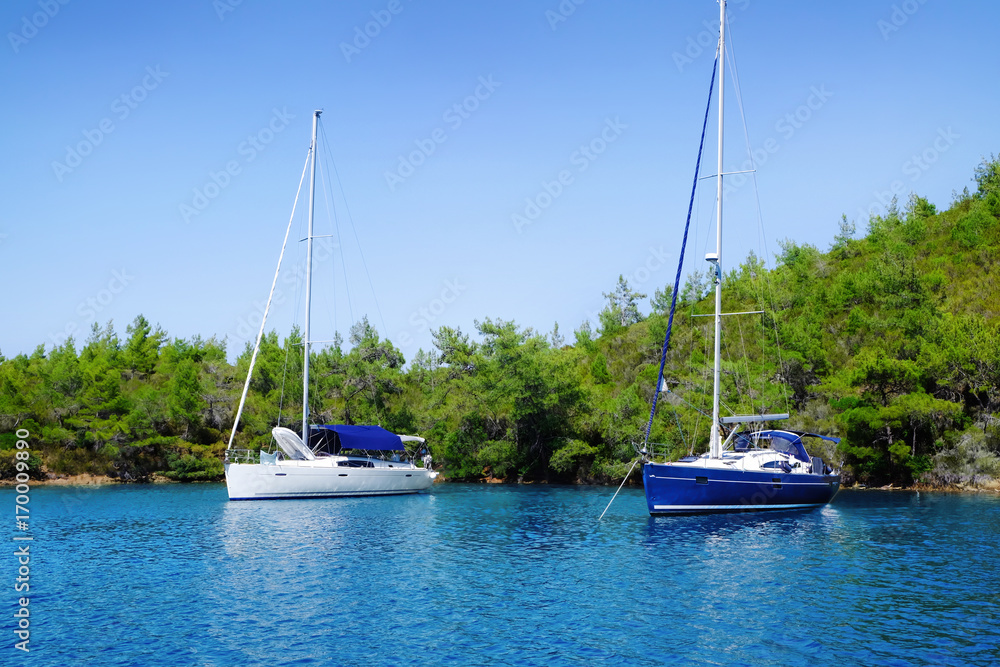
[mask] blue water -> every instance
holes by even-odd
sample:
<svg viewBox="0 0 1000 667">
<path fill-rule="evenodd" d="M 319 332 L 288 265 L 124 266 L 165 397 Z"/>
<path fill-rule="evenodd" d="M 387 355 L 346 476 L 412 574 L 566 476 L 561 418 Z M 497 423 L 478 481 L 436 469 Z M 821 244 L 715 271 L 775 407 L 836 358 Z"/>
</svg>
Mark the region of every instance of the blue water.
<svg viewBox="0 0 1000 667">
<path fill-rule="evenodd" d="M 428 495 L 386 498 L 228 503 L 223 485 L 32 488 L 31 654 L 13 650 L 13 622 L 5 622 L 0 665 L 580 665 L 584 664 L 957 665 L 1000 663 L 1000 497 L 906 492 L 844 491 L 824 510 L 755 516 L 649 517 L 641 490 L 624 490 L 600 524 L 596 521 L 612 493 L 610 489 L 542 486 L 439 485 Z M 0 560 L 0 577 L 14 581 L 16 565 L 10 556 Z M 16 595 L 3 582 L 4 608 L 15 609 Z"/>
</svg>

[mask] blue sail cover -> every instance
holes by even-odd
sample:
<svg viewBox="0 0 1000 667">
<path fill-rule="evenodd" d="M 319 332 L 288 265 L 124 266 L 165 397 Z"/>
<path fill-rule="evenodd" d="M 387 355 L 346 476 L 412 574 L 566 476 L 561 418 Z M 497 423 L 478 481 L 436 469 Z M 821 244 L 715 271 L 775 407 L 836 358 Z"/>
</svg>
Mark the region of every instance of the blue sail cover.
<svg viewBox="0 0 1000 667">
<path fill-rule="evenodd" d="M 339 437 L 342 449 L 375 450 L 406 450 L 399 436 L 375 425 L 313 425 L 311 429 L 322 429 L 335 432 Z"/>
</svg>

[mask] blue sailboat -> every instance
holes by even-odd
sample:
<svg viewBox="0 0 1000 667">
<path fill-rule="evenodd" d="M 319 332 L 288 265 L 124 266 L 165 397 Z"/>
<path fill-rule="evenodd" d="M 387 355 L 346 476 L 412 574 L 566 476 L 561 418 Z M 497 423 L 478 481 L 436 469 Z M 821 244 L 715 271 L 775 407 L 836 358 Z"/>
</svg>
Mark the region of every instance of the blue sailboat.
<svg viewBox="0 0 1000 667">
<path fill-rule="evenodd" d="M 818 439 L 837 443 L 840 439 L 799 431 L 765 428 L 769 423 L 789 418 L 789 414 L 764 414 L 720 417 L 722 291 L 723 124 L 726 0 L 720 0 L 720 37 L 712 84 L 718 71 L 719 105 L 716 251 L 705 255 L 715 275 L 713 404 L 709 451 L 702 456 L 688 456 L 672 462 L 655 462 L 649 459 L 644 445 L 642 477 L 650 515 L 690 514 L 815 508 L 826 504 L 837 494 L 841 476 L 820 458 L 809 455 L 804 443 Z M 686 225 L 666 335 L 662 352 L 658 385 L 646 431 L 647 444 L 658 397 L 663 388 L 663 371 L 670 339 L 688 231 Z M 711 100 L 711 88 L 700 142 L 703 148 Z M 692 190 L 698 183 L 697 166 Z M 692 215 L 689 204 L 688 225 Z M 697 158 L 701 163 L 701 146 Z"/>
<path fill-rule="evenodd" d="M 810 457 L 803 443 L 808 437 L 838 442 L 835 438 L 797 431 L 772 429 L 738 431 L 734 429 L 715 457 L 712 451 L 702 456 L 689 456 L 675 462 L 658 463 L 648 462 L 643 465 L 643 479 L 648 509 L 651 515 L 806 509 L 824 506 L 835 496 L 840 486 L 840 476 L 818 457 Z M 752 416 L 727 418 L 723 421 L 738 420 L 746 426 Z M 783 415 L 764 415 L 752 417 L 777 418 Z"/>
</svg>

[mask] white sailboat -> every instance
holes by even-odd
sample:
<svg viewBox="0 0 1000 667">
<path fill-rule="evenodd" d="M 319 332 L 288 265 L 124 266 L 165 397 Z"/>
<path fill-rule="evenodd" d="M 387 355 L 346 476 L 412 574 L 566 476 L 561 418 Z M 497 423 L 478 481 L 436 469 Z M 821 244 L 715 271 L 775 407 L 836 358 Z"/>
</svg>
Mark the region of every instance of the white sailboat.
<svg viewBox="0 0 1000 667">
<path fill-rule="evenodd" d="M 340 425 L 318 425 L 310 423 L 309 399 L 310 323 L 317 133 L 320 111 L 316 110 L 313 115 L 309 161 L 311 174 L 310 179 L 305 296 L 302 436 L 285 427 L 276 426 L 271 432 L 280 450 L 273 453 L 234 449 L 233 443 L 245 402 L 281 264 L 280 259 L 253 352 L 245 384 L 227 447 L 224 467 L 229 500 L 240 500 L 408 494 L 427 490 L 439 474 L 430 469 L 430 456 L 423 456 L 424 467 L 416 466 L 416 456 L 406 457 L 404 442 L 416 442 L 418 447 L 424 444 L 423 437 L 398 435 L 376 426 Z M 329 436 L 317 438 L 310 434 Z"/>
</svg>

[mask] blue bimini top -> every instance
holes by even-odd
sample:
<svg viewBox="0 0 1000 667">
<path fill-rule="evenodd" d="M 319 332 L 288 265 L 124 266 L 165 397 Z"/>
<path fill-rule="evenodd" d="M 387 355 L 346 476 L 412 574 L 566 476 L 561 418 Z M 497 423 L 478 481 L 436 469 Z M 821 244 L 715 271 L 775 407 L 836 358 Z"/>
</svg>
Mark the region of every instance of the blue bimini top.
<svg viewBox="0 0 1000 667">
<path fill-rule="evenodd" d="M 401 451 L 405 449 L 400 436 L 375 425 L 314 425 L 310 428 L 328 430 L 336 433 L 340 441 L 340 448 L 344 449 Z"/>
</svg>

